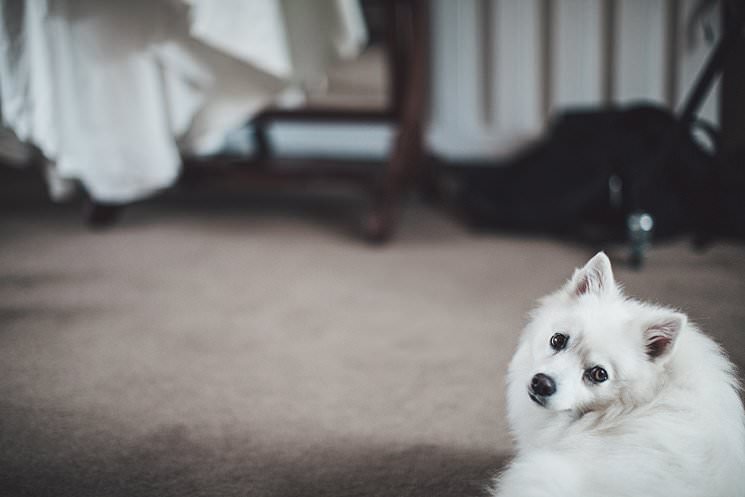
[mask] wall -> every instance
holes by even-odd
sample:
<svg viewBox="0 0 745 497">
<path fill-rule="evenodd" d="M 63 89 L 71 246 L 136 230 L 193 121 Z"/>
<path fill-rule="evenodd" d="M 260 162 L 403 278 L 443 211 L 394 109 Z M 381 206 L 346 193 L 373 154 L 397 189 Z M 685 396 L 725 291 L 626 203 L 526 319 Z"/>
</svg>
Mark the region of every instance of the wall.
<svg viewBox="0 0 745 497">
<path fill-rule="evenodd" d="M 707 25 L 714 39 L 719 35 L 719 11 L 715 8 L 703 17 L 703 22 L 688 24 L 698 0 L 433 0 L 433 72 L 429 145 L 436 154 L 451 159 L 490 157 L 507 153 L 541 133 L 550 117 L 559 111 L 572 107 L 649 100 L 673 107 L 679 106 L 714 41 L 705 39 L 703 25 Z M 718 122 L 718 85 L 704 103 L 700 117 Z"/>
</svg>

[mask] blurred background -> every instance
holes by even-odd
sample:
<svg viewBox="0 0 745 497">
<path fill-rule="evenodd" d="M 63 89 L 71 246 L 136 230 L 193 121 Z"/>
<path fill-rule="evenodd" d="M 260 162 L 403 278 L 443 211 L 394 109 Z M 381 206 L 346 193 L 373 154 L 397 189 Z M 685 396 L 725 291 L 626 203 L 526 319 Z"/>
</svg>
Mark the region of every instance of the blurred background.
<svg viewBox="0 0 745 497">
<path fill-rule="evenodd" d="M 0 494 L 4 495 L 346 495 L 481 495 L 513 451 L 504 418 L 503 376 L 527 313 L 537 298 L 555 289 L 596 251 L 606 250 L 629 294 L 680 308 L 726 347 L 737 366 L 745 366 L 745 202 L 745 51 L 743 2 L 707 0 L 177 0 L 165 1 L 1 0 L 0 19 Z"/>
</svg>

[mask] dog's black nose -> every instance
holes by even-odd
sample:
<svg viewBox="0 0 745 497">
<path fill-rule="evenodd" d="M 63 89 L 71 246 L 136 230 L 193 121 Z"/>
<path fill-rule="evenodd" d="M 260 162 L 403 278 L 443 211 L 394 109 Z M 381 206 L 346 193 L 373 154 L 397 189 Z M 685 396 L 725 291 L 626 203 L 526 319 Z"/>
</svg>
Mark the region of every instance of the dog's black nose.
<svg viewBox="0 0 745 497">
<path fill-rule="evenodd" d="M 547 397 L 555 393 L 556 389 L 556 384 L 552 378 L 542 373 L 537 373 L 533 378 L 531 382 L 531 389 L 534 394 L 544 397 Z"/>
</svg>

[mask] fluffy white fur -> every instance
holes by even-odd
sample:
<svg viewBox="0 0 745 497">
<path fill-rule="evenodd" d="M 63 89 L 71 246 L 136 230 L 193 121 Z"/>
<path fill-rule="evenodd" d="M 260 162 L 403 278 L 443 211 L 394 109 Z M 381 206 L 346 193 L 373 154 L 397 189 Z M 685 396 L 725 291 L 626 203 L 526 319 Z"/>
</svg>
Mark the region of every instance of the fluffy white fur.
<svg viewBox="0 0 745 497">
<path fill-rule="evenodd" d="M 525 329 L 509 369 L 507 391 L 508 416 L 518 453 L 506 471 L 497 479 L 494 495 L 500 497 L 705 497 L 745 497 L 745 417 L 733 366 L 718 345 L 676 311 L 626 298 L 614 280 L 609 259 L 601 251 L 579 270 L 563 288 L 541 300 Z M 540 372 L 555 380 L 556 392 L 544 398 L 545 407 L 529 397 L 530 382 Z M 603 366 L 609 379 L 595 384 L 584 372 L 595 366 Z M 556 351 L 549 342 L 557 331 L 569 337 L 566 348 Z"/>
</svg>

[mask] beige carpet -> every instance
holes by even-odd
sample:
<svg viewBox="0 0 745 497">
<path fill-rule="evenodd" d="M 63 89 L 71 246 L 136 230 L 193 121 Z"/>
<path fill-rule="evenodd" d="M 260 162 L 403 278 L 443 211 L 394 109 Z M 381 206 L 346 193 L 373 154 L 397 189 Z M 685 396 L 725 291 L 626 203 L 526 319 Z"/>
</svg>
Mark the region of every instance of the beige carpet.
<svg viewBox="0 0 745 497">
<path fill-rule="evenodd" d="M 48 206 L 39 191 L 24 189 L 14 174 L 0 185 L 0 496 L 66 496 L 478 496 L 511 450 L 503 419 L 503 374 L 525 315 L 537 297 L 556 288 L 593 249 L 550 240 L 472 234 L 428 207 L 409 207 L 397 240 L 385 248 L 370 248 L 348 230 L 360 206 L 346 197 L 322 199 L 304 195 L 263 196 L 226 192 L 184 192 L 132 207 L 116 229 L 95 234 L 81 227 L 77 208 Z M 745 246 L 721 243 L 698 255 L 681 242 L 655 248 L 643 273 L 615 268 L 630 293 L 681 307 L 728 348 L 740 366 L 745 365 Z"/>
</svg>

